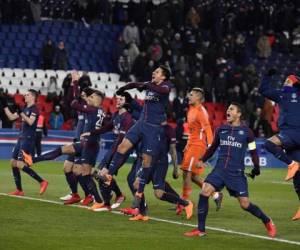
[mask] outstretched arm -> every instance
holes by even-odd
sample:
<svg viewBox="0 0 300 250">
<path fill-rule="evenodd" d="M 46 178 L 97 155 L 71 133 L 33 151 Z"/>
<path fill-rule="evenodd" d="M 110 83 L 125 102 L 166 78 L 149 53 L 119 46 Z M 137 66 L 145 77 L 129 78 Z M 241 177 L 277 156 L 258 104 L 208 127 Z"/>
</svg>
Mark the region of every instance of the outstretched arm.
<svg viewBox="0 0 300 250">
<path fill-rule="evenodd" d="M 265 97 L 266 97 L 271 100 L 277 103 L 279 103 L 281 99 L 281 91 L 273 88 L 270 84 L 270 76 L 266 75 L 268 76 L 264 76 L 259 87 L 259 92 Z"/>
<path fill-rule="evenodd" d="M 78 100 L 73 100 L 71 103 L 71 107 L 77 111 L 79 111 L 85 113 L 91 113 L 96 111 L 97 109 L 97 108 L 92 106 L 80 103 Z"/>
</svg>

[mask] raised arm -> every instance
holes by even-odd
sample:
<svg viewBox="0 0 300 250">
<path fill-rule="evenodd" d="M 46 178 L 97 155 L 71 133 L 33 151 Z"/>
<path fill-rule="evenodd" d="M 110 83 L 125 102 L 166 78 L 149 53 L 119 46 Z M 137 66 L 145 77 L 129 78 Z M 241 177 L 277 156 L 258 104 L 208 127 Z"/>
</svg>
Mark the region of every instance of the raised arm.
<svg viewBox="0 0 300 250">
<path fill-rule="evenodd" d="M 96 111 L 97 109 L 98 108 L 89 105 L 80 103 L 78 100 L 73 100 L 71 103 L 71 108 L 76 109 L 74 110 L 79 111 L 85 113 L 91 113 Z"/>
<path fill-rule="evenodd" d="M 264 76 L 259 87 L 259 93 L 260 93 L 265 97 L 277 103 L 279 103 L 281 99 L 281 91 L 277 89 L 273 89 L 275 88 L 271 86 L 270 81 L 271 76 L 265 75 L 267 76 Z"/>
</svg>

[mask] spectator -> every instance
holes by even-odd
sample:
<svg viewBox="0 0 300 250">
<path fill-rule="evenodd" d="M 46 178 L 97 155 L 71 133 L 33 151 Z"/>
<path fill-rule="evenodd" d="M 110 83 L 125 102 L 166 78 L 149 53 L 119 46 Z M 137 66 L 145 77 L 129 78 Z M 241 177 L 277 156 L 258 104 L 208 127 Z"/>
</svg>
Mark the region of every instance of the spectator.
<svg viewBox="0 0 300 250">
<path fill-rule="evenodd" d="M 49 39 L 45 44 L 43 47 L 42 52 L 43 68 L 44 70 L 49 69 L 53 69 L 53 65 L 55 53 L 55 48 L 51 39 Z"/>
<path fill-rule="evenodd" d="M 198 28 L 200 21 L 200 17 L 195 7 L 191 7 L 188 12 L 187 14 L 186 21 L 187 19 L 187 24 L 189 25 L 193 28 Z"/>
<path fill-rule="evenodd" d="M 268 37 L 265 35 L 261 35 L 258 40 L 257 45 L 258 53 L 258 57 L 262 59 L 268 59 L 271 55 L 271 45 L 270 45 Z"/>
<path fill-rule="evenodd" d="M 131 42 L 129 45 L 128 51 L 128 55 L 130 60 L 131 67 L 132 67 L 134 63 L 140 52 L 138 47 L 137 46 L 135 42 Z"/>
<path fill-rule="evenodd" d="M 55 58 L 56 56 L 56 65 L 57 69 L 63 70 L 67 70 L 68 68 L 68 55 L 64 45 L 64 42 L 62 41 L 60 41 L 58 47 L 56 51 Z"/>
<path fill-rule="evenodd" d="M 126 44 L 130 44 L 131 42 L 135 42 L 138 46 L 140 43 L 140 39 L 139 30 L 137 26 L 136 27 L 135 22 L 132 21 L 129 25 L 126 25 L 123 31 L 123 38 Z"/>
<path fill-rule="evenodd" d="M 173 115 L 177 122 L 179 119 L 183 119 L 185 118 L 188 104 L 187 103 L 187 99 L 185 97 L 185 92 L 182 90 L 181 89 L 178 93 L 177 97 L 174 99 L 173 104 Z"/>
<path fill-rule="evenodd" d="M 150 53 L 150 58 L 156 63 L 158 63 L 161 59 L 163 55 L 163 51 L 158 39 L 154 39 L 153 43 L 150 46 L 148 50 L 149 55 Z"/>
<path fill-rule="evenodd" d="M 254 133 L 255 137 L 262 138 L 269 138 L 272 134 L 272 130 L 270 125 L 262 116 L 262 109 L 259 107 L 257 107 L 255 111 L 251 114 L 249 123 L 249 127 L 251 128 Z"/>
<path fill-rule="evenodd" d="M 118 69 L 120 76 L 120 81 L 128 81 L 130 80 L 129 76 L 131 71 L 131 64 L 130 59 L 128 55 L 128 50 L 125 49 L 123 53 L 124 54 L 120 56 L 118 63 Z"/>
<path fill-rule="evenodd" d="M 59 90 L 58 86 L 57 85 L 57 81 L 56 77 L 52 76 L 51 76 L 49 80 L 49 82 L 47 88 L 47 97 L 46 99 L 48 102 L 52 102 L 56 100 L 58 96 Z"/>
<path fill-rule="evenodd" d="M 62 126 L 64 121 L 63 114 L 61 113 L 61 109 L 59 105 L 56 105 L 53 112 L 51 113 L 49 122 L 50 124 L 51 129 L 56 130 L 60 130 Z"/>
</svg>

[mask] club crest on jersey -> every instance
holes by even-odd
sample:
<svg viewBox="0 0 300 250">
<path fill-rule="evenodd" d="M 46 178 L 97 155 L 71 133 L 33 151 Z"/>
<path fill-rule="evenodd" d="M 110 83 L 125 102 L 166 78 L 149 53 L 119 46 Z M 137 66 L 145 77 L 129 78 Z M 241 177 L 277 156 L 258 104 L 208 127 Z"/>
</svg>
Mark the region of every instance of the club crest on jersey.
<svg viewBox="0 0 300 250">
<path fill-rule="evenodd" d="M 297 97 L 297 93 L 292 93 L 291 97 L 292 97 L 291 103 L 292 102 L 298 102 Z"/>
</svg>

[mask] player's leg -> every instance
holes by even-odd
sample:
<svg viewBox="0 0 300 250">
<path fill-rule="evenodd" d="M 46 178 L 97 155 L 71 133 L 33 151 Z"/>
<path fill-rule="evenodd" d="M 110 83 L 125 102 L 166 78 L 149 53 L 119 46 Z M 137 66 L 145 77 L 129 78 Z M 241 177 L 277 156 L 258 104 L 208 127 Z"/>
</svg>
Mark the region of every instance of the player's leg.
<svg viewBox="0 0 300 250">
<path fill-rule="evenodd" d="M 223 195 L 222 192 L 214 192 L 212 195 L 212 197 L 216 205 L 216 211 L 218 211 L 221 207 L 223 199 Z M 203 184 L 204 181 L 202 179 L 199 173 L 193 170 L 192 175 L 192 182 L 196 184 L 201 188 L 202 188 Z"/>
<path fill-rule="evenodd" d="M 216 191 L 214 186 L 212 184 L 205 182 L 201 191 L 198 203 L 198 226 L 197 228 L 185 233 L 184 235 L 190 237 L 199 236 L 203 236 L 207 233 L 205 233 L 205 228 L 206 218 L 208 213 L 209 203 L 209 197 Z"/>
<path fill-rule="evenodd" d="M 269 236 L 271 237 L 275 237 L 276 233 L 276 228 L 272 221 L 259 207 L 254 204 L 250 202 L 249 198 L 245 196 L 243 197 L 239 196 L 237 198 L 242 209 L 250 213 L 254 216 L 258 218 L 262 221 L 266 228 Z"/>
<path fill-rule="evenodd" d="M 292 179 L 295 174 L 299 169 L 299 162 L 294 161 L 284 152 L 283 148 L 288 149 L 294 146 L 295 146 L 294 142 L 290 135 L 286 132 L 281 132 L 277 135 L 275 135 L 268 139 L 265 144 L 265 148 L 277 158 L 282 161 L 288 165 L 288 172 L 286 177 L 285 180 L 289 180 Z"/>
<path fill-rule="evenodd" d="M 31 168 L 23 161 L 23 153 L 21 152 L 26 152 L 27 154 L 32 155 L 34 154 L 35 146 L 35 141 L 27 140 L 20 140 L 20 149 L 18 153 L 17 159 L 16 166 L 35 180 L 40 183 L 40 194 L 43 194 L 46 190 L 48 186 L 48 182 L 41 177 Z"/>
<path fill-rule="evenodd" d="M 16 190 L 8 194 L 13 195 L 23 196 L 24 194 L 22 187 L 21 177 L 20 170 L 17 165 L 17 162 L 20 149 L 20 141 L 19 139 L 13 150 L 12 155 L 11 164 L 12 172 L 14 179 L 16 187 Z"/>
<path fill-rule="evenodd" d="M 182 179 L 183 177 L 182 195 L 183 199 L 188 199 L 192 191 L 192 183 L 191 179 L 192 171 L 192 167 L 196 161 L 195 157 L 192 153 L 189 145 L 187 145 L 184 152 L 183 160 L 181 165 L 181 169 L 183 172 Z"/>
<path fill-rule="evenodd" d="M 297 194 L 297 195 L 300 202 L 300 171 L 298 171 L 293 178 L 293 182 L 296 194 Z M 293 216 L 292 220 L 299 220 L 300 218 L 300 205 L 295 215 Z"/>
<path fill-rule="evenodd" d="M 80 202 L 80 197 L 78 193 L 78 176 L 73 172 L 74 164 L 75 159 L 74 156 L 69 156 L 67 160 L 65 160 L 63 169 L 65 174 L 66 180 L 70 188 L 71 192 L 71 197 L 63 202 L 67 205 L 69 204 L 72 204 Z"/>
<path fill-rule="evenodd" d="M 93 196 L 91 195 L 82 175 L 82 168 L 81 159 L 78 157 L 75 158 L 75 163 L 73 167 L 73 174 L 75 174 L 77 176 L 78 180 L 78 182 L 84 193 L 85 197 L 80 201 L 82 205 L 86 206 L 93 202 L 94 200 Z"/>
</svg>

